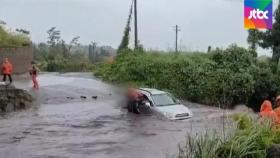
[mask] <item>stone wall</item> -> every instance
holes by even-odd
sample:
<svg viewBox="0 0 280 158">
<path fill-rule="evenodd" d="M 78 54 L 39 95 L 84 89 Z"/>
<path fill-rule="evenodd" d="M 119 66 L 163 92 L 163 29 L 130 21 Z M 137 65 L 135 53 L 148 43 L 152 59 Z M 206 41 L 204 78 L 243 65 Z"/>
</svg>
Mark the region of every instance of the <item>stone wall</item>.
<svg viewBox="0 0 280 158">
<path fill-rule="evenodd" d="M 0 48 L 0 63 L 2 63 L 3 59 L 7 57 L 13 65 L 14 67 L 14 74 L 20 74 L 25 73 L 27 72 L 29 67 L 30 67 L 30 63 L 33 59 L 33 51 L 32 46 L 27 46 L 25 47 L 7 48 Z"/>
</svg>

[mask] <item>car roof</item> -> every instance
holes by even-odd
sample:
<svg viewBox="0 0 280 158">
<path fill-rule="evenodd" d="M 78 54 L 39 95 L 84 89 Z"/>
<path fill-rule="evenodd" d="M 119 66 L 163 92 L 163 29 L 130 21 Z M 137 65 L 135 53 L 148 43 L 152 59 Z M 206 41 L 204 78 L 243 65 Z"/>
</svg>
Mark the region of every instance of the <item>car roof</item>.
<svg viewBox="0 0 280 158">
<path fill-rule="evenodd" d="M 152 95 L 165 94 L 166 92 L 159 90 L 151 88 L 139 88 L 140 91 L 145 91 L 151 94 Z"/>
</svg>

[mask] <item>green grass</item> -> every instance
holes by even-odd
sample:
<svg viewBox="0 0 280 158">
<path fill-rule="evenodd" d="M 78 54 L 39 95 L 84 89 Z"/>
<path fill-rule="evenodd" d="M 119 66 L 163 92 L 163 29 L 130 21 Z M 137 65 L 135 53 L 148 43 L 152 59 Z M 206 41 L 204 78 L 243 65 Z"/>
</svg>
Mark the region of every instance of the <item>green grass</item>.
<svg viewBox="0 0 280 158">
<path fill-rule="evenodd" d="M 0 47 L 19 47 L 27 45 L 31 44 L 30 43 L 30 38 L 25 35 L 20 33 L 10 32 L 6 30 L 1 26 L 0 27 Z"/>
<path fill-rule="evenodd" d="M 265 158 L 267 154 L 266 152 L 268 147 L 269 147 L 273 144 L 280 144 L 280 134 L 279 130 L 274 129 L 269 121 L 265 121 L 261 123 L 257 120 L 247 116 L 246 114 L 239 114 L 233 117 L 237 123 L 237 128 L 224 139 L 220 135 L 207 133 L 203 135 L 199 135 L 195 137 L 188 136 L 185 145 L 179 147 L 179 154 L 175 158 Z"/>
</svg>

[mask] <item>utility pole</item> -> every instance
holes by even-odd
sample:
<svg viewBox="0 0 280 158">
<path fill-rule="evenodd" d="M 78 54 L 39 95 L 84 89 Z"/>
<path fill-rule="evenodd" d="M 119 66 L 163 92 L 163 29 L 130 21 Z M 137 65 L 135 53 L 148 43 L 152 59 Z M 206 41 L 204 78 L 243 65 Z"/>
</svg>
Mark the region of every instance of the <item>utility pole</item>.
<svg viewBox="0 0 280 158">
<path fill-rule="evenodd" d="M 134 17 L 135 23 L 134 21 L 135 27 L 135 49 L 139 48 L 138 47 L 138 28 L 137 13 L 137 0 L 134 0 Z"/>
<path fill-rule="evenodd" d="M 176 25 L 175 28 L 175 35 L 176 33 L 175 40 L 175 52 L 178 53 L 178 33 L 180 30 L 178 25 Z"/>
</svg>

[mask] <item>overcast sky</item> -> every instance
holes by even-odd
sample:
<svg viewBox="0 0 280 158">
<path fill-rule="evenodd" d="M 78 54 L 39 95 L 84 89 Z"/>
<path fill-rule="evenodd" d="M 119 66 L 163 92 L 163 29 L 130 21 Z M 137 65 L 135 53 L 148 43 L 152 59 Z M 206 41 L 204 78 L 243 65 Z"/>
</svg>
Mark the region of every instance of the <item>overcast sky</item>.
<svg viewBox="0 0 280 158">
<path fill-rule="evenodd" d="M 213 47 L 225 47 L 232 43 L 236 43 L 242 46 L 246 46 L 246 41 L 247 33 L 243 26 L 243 0 L 149 0 L 138 0 L 139 12 L 139 38 L 142 44 L 147 48 L 165 50 L 169 48 L 174 48 L 175 33 L 172 27 L 177 24 L 180 26 L 181 30 L 179 34 L 179 39 L 180 47 L 189 50 L 206 50 L 209 44 Z M 88 44 L 92 41 L 96 41 L 100 45 L 109 45 L 116 47 L 119 45 L 127 18 L 131 0 L 0 0 L 0 19 L 6 22 L 9 27 L 14 28 L 23 28 L 31 31 L 32 40 L 36 42 L 46 41 L 47 36 L 46 32 L 50 27 L 55 26 L 61 31 L 63 40 L 70 41 L 72 37 L 79 35 L 81 43 Z"/>
</svg>

